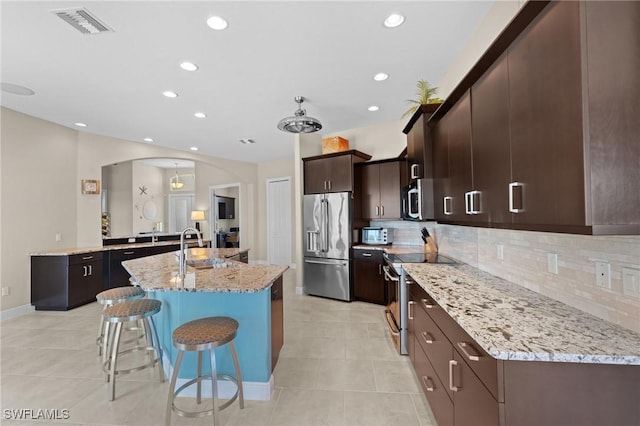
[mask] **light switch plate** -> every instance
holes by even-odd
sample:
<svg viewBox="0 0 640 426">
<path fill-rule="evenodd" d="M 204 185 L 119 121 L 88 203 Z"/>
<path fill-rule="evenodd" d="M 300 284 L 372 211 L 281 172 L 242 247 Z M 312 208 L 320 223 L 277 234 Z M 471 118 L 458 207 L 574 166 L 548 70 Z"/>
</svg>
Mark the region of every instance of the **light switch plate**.
<svg viewBox="0 0 640 426">
<path fill-rule="evenodd" d="M 8 296 L 10 293 L 10 288 L 8 287 L 2 287 L 1 290 L 1 295 L 4 296 Z"/>
<path fill-rule="evenodd" d="M 547 255 L 548 271 L 549 272 L 557 275 L 558 273 L 558 258 L 557 253 L 548 253 Z"/>
<path fill-rule="evenodd" d="M 596 284 L 598 287 L 610 289 L 611 287 L 611 267 L 610 263 L 602 261 L 596 261 Z"/>
<path fill-rule="evenodd" d="M 623 290 L 624 294 L 626 294 L 635 297 L 640 298 L 640 269 L 629 268 L 624 266 L 622 269 Z"/>
</svg>

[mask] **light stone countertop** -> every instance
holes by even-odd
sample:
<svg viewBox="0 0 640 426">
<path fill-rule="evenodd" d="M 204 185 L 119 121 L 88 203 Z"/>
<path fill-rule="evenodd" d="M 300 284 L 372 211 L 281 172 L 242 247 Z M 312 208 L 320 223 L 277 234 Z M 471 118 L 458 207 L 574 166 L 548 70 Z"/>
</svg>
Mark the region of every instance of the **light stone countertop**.
<svg viewBox="0 0 640 426">
<path fill-rule="evenodd" d="M 592 315 L 497 277 L 465 264 L 452 265 L 432 264 L 402 264 L 405 270 L 486 352 L 497 359 L 512 360 L 640 365 L 640 334 L 600 319 Z"/>
<path fill-rule="evenodd" d="M 171 240 L 169 241 L 158 241 L 154 243 L 147 242 L 124 244 L 105 245 L 105 246 L 74 248 L 66 248 L 46 250 L 30 253 L 29 256 L 64 256 L 82 254 L 97 252 L 104 252 L 114 250 L 144 248 L 174 245 L 179 246 L 180 242 L 179 240 Z M 185 241 L 197 244 L 197 238 L 190 238 Z M 238 247 L 233 249 L 218 249 L 221 250 L 234 250 L 238 253 Z M 239 252 L 248 251 L 248 248 L 240 251 Z M 208 242 L 211 240 L 203 240 L 203 242 Z"/>
<path fill-rule="evenodd" d="M 401 254 L 416 253 L 420 253 L 424 251 L 424 245 L 375 245 L 361 244 L 357 244 L 351 247 L 354 249 L 365 250 L 380 250 L 386 252 L 390 254 Z"/>
<path fill-rule="evenodd" d="M 177 252 L 173 252 L 124 261 L 123 266 L 130 274 L 134 282 L 146 291 L 210 292 L 250 293 L 262 291 L 270 287 L 289 267 L 285 265 L 251 265 L 229 259 L 231 251 L 235 250 L 236 254 L 247 250 L 194 248 L 188 250 L 187 259 L 220 259 L 224 266 L 205 269 L 198 269 L 187 265 L 186 276 L 184 283 L 178 278 L 179 265 Z"/>
</svg>

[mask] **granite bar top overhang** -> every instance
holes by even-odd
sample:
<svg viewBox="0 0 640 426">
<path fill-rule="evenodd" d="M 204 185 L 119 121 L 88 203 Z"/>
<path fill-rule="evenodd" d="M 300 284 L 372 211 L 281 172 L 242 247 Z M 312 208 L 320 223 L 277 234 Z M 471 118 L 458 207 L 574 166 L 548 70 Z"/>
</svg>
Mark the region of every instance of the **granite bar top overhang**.
<svg viewBox="0 0 640 426">
<path fill-rule="evenodd" d="M 117 245 L 111 245 L 92 247 L 75 247 L 45 250 L 29 253 L 30 256 L 66 256 L 91 253 L 96 252 L 105 252 L 115 250 L 132 249 L 167 246 L 175 245 L 179 247 L 180 241 L 178 240 L 168 240 L 166 241 L 158 241 L 154 243 L 150 242 L 133 243 Z M 240 253 L 250 251 L 247 249 L 231 248 L 227 250 L 236 250 L 226 258 Z M 190 238 L 185 241 L 191 244 L 197 243 L 197 238 Z M 210 240 L 203 239 L 203 242 L 209 242 Z"/>
<path fill-rule="evenodd" d="M 640 334 L 601 319 L 560 302 L 464 264 L 452 265 L 430 264 L 402 264 L 405 271 L 434 298 L 435 302 L 447 312 L 486 352 L 497 359 L 506 360 L 617 364 L 640 365 Z"/>
<path fill-rule="evenodd" d="M 173 252 L 124 261 L 123 266 L 129 273 L 136 284 L 146 291 L 203 292 L 249 293 L 262 291 L 268 288 L 288 269 L 288 265 L 251 265 L 228 259 L 231 256 L 225 256 L 227 250 L 235 249 L 216 249 L 196 248 L 187 250 L 187 259 L 215 259 L 228 258 L 225 262 L 228 266 L 202 269 L 188 266 L 186 271 L 187 275 L 183 283 L 178 277 L 179 265 L 177 252 Z"/>
</svg>

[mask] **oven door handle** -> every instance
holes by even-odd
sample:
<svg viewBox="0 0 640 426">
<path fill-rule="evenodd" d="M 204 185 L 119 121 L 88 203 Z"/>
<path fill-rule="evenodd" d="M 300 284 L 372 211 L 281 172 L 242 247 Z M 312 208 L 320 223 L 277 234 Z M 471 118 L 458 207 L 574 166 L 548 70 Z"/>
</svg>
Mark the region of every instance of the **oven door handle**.
<svg viewBox="0 0 640 426">
<path fill-rule="evenodd" d="M 390 331 L 393 336 L 399 336 L 400 332 L 392 313 L 390 310 L 386 309 L 384 312 L 386 321 L 390 329 Z"/>
<path fill-rule="evenodd" d="M 391 274 L 389 266 L 385 265 L 384 267 L 383 265 L 384 274 L 386 279 L 397 282 L 399 281 L 399 277 L 398 276 L 394 276 Z"/>
</svg>

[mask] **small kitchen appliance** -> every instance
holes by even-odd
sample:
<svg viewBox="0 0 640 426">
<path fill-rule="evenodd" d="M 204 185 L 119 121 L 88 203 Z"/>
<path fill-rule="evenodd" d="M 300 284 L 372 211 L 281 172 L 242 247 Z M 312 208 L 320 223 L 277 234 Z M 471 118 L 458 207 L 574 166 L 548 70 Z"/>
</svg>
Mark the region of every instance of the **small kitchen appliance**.
<svg viewBox="0 0 640 426">
<path fill-rule="evenodd" d="M 363 227 L 362 230 L 362 244 L 379 245 L 388 245 L 393 243 L 393 229 L 378 227 Z"/>
</svg>

